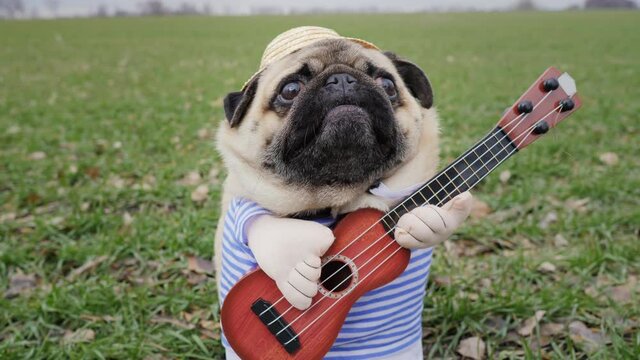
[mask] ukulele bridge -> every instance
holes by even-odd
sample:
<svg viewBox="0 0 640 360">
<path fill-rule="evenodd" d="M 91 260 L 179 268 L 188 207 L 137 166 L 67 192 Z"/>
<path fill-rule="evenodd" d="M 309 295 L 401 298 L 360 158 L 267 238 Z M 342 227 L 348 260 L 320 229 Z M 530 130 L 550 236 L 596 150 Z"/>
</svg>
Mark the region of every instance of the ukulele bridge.
<svg viewBox="0 0 640 360">
<path fill-rule="evenodd" d="M 300 343 L 298 335 L 297 335 L 272 304 L 260 298 L 252 304 L 251 308 L 254 313 L 275 337 L 289 354 L 292 354 L 300 348 Z"/>
</svg>

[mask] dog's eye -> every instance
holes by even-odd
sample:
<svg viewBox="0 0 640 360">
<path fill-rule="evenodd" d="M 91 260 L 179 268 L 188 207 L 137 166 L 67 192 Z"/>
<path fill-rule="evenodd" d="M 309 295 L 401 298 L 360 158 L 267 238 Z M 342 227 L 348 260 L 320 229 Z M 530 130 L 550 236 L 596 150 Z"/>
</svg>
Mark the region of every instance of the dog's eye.
<svg viewBox="0 0 640 360">
<path fill-rule="evenodd" d="M 296 82 L 291 82 L 286 84 L 282 89 L 280 93 L 280 97 L 286 102 L 292 101 L 295 97 L 297 97 L 300 92 L 301 91 L 303 86 L 302 82 L 298 81 L 294 81 Z"/>
<path fill-rule="evenodd" d="M 381 86 L 390 99 L 395 99 L 396 95 L 397 97 L 397 93 L 394 82 L 388 78 L 384 77 L 377 77 L 376 80 L 377 84 Z"/>
</svg>

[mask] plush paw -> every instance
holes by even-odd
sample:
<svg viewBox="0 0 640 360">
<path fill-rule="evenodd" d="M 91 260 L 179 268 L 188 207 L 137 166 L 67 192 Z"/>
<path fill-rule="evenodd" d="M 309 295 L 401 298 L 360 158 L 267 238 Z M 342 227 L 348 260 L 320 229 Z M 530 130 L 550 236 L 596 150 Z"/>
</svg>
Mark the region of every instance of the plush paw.
<svg viewBox="0 0 640 360">
<path fill-rule="evenodd" d="M 462 223 L 468 216 L 471 210 L 472 204 L 472 195 L 468 192 L 464 192 L 451 200 L 441 207 L 430 205 L 419 207 L 402 216 L 399 220 L 395 232 L 395 239 L 401 246 L 409 249 L 424 248 L 431 247 L 439 244 L 448 238 Z"/>
<path fill-rule="evenodd" d="M 277 282 L 278 287 L 285 297 L 288 302 L 296 308 L 300 310 L 307 309 L 311 304 L 312 298 L 318 293 L 318 282 L 321 272 L 320 268 L 321 262 L 319 257 L 312 256 L 297 264 L 290 272 L 286 280 Z"/>
<path fill-rule="evenodd" d="M 276 217 L 265 215 L 254 221 L 248 231 L 248 243 L 261 269 L 271 278 L 275 281 L 278 287 L 288 301 L 295 307 L 301 310 L 308 308 L 311 304 L 311 300 L 318 290 L 318 281 L 320 274 L 321 257 L 328 249 L 335 240 L 332 231 L 328 228 L 312 221 Z"/>
</svg>

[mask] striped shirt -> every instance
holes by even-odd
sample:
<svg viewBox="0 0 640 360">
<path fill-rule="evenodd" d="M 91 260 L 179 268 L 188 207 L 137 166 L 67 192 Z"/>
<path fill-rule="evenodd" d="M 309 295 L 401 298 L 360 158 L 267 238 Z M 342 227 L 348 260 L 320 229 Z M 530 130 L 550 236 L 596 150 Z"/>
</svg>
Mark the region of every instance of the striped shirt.
<svg viewBox="0 0 640 360">
<path fill-rule="evenodd" d="M 422 326 L 421 322 L 426 283 L 432 258 L 432 248 L 412 250 L 409 265 L 401 275 L 390 283 L 366 293 L 353 305 L 337 338 L 325 359 L 373 359 L 387 357 L 402 351 L 422 339 Z M 271 213 L 250 200 L 236 198 L 231 201 L 225 217 L 222 244 L 222 261 L 219 297 L 221 305 L 233 285 L 244 275 L 258 266 L 247 244 L 246 230 L 255 216 Z M 329 227 L 335 223 L 336 219 L 329 217 L 308 219 Z M 223 334 L 222 339 L 223 344 L 228 350 L 230 346 Z"/>
</svg>

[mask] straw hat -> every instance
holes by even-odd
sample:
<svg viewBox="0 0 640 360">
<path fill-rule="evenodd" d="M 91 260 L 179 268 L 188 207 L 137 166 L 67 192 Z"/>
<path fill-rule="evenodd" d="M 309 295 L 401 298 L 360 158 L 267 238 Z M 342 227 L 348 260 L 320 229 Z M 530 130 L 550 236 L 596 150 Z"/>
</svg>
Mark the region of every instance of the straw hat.
<svg viewBox="0 0 640 360">
<path fill-rule="evenodd" d="M 327 28 L 312 26 L 303 26 L 290 29 L 282 33 L 272 40 L 267 46 L 264 52 L 261 60 L 259 69 L 243 86 L 242 90 L 244 91 L 248 84 L 269 65 L 299 50 L 320 40 L 333 39 L 345 39 L 361 45 L 366 48 L 380 50 L 378 47 L 371 43 L 361 39 L 340 36 L 336 31 Z"/>
</svg>

